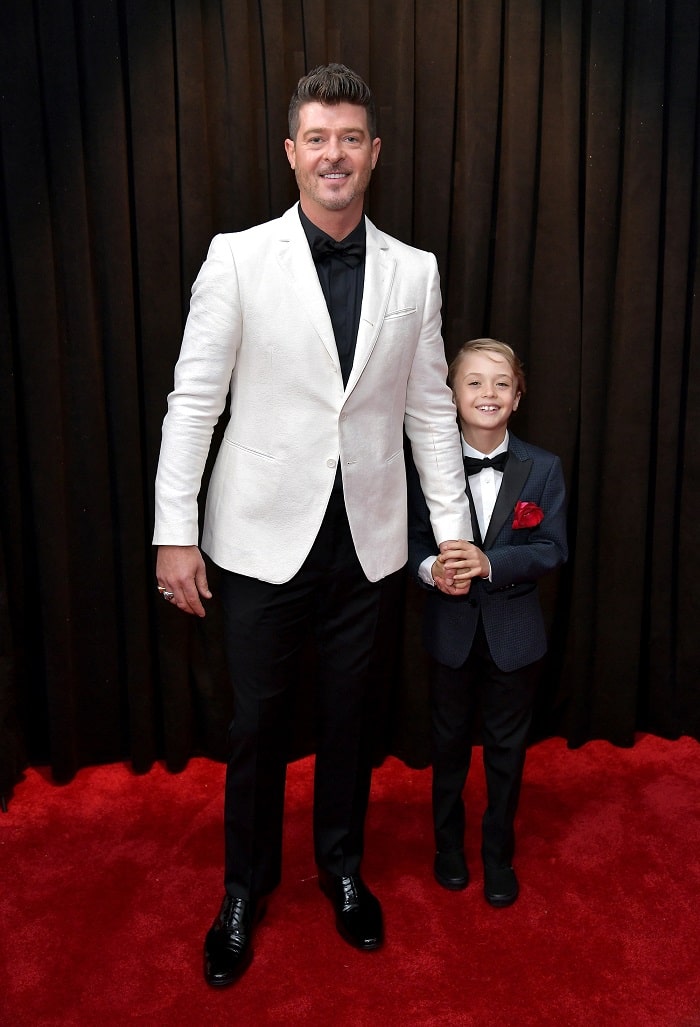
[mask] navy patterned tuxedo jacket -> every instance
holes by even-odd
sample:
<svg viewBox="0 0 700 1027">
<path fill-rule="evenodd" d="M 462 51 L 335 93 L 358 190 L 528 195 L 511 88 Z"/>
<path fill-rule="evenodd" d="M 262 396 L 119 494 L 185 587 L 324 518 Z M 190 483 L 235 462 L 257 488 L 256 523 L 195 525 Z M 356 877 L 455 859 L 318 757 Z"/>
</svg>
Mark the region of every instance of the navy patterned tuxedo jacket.
<svg viewBox="0 0 700 1027">
<path fill-rule="evenodd" d="M 510 432 L 508 457 L 496 502 L 485 539 L 475 538 L 475 542 L 488 556 L 492 569 L 491 580 L 473 578 L 469 594 L 457 597 L 447 596 L 435 588 L 423 585 L 427 593 L 424 621 L 424 643 L 428 651 L 437 661 L 454 668 L 461 666 L 469 654 L 480 614 L 493 660 L 502 671 L 515 671 L 542 657 L 548 648 L 545 627 L 537 589 L 538 579 L 567 560 L 565 484 L 560 460 L 557 456 L 520 440 Z M 418 569 L 423 560 L 438 553 L 418 477 L 408 459 L 409 543 L 409 570 L 418 581 Z M 544 513 L 544 519 L 534 528 L 512 528 L 516 504 L 520 501 L 535 503 Z M 478 524 L 468 483 L 466 489 L 472 509 L 472 522 L 478 536 Z"/>
</svg>

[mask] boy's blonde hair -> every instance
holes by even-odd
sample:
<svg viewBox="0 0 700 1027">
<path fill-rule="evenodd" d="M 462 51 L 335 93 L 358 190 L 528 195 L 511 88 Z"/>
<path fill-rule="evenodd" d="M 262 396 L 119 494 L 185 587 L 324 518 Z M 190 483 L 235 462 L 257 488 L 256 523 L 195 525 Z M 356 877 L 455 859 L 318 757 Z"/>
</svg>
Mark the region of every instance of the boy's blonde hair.
<svg viewBox="0 0 700 1027">
<path fill-rule="evenodd" d="M 524 395 L 526 391 L 526 381 L 524 367 L 521 361 L 513 349 L 505 343 L 489 338 L 478 338 L 464 343 L 450 363 L 448 369 L 448 384 L 452 387 L 460 364 L 467 355 L 472 352 L 495 352 L 504 358 L 508 363 L 516 380 L 517 391 Z"/>
</svg>

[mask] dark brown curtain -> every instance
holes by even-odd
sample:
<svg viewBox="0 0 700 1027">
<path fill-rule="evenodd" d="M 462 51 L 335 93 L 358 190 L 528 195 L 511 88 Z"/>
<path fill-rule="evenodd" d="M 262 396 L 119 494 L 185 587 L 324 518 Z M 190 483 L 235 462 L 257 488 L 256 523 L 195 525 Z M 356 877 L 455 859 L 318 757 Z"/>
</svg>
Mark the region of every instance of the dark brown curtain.
<svg viewBox="0 0 700 1027">
<path fill-rule="evenodd" d="M 570 491 L 571 563 L 543 588 L 553 645 L 540 703 L 539 730 L 563 734 L 574 746 L 594 737 L 631 745 L 636 730 L 700 737 L 698 560 L 693 519 L 698 508 L 698 163 L 699 8 L 695 0 L 368 0 L 5 0 L 0 6 L 0 368 L 1 378 L 0 791 L 7 793 L 27 762 L 49 762 L 58 781 L 89 763 L 128 758 L 139 771 L 161 757 L 176 770 L 196 751 L 221 757 L 231 708 L 216 605 L 204 623 L 190 623 L 155 595 L 151 546 L 152 490 L 162 420 L 192 283 L 214 232 L 238 230 L 281 213 L 297 195 L 283 151 L 288 97 L 298 77 L 319 62 L 342 60 L 368 78 L 378 98 L 383 149 L 367 212 L 383 230 L 436 253 L 443 277 L 445 341 L 450 354 L 467 337 L 488 334 L 512 343 L 527 363 L 530 388 L 513 430 L 562 455 Z M 419 642 L 420 597 L 411 585 L 398 588 L 386 615 L 388 646 L 378 670 L 378 718 L 385 747 L 417 765 L 426 760 L 425 665 Z"/>
</svg>

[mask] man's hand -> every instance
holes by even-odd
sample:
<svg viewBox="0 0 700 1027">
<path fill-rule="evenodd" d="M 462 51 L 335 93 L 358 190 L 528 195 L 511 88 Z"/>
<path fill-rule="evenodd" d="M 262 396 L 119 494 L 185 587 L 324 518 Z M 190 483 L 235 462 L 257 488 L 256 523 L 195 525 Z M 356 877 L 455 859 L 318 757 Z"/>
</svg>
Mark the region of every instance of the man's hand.
<svg viewBox="0 0 700 1027">
<path fill-rule="evenodd" d="M 208 586 L 204 561 L 197 546 L 160 546 L 158 550 L 156 569 L 158 586 L 174 594 L 170 602 L 186 613 L 204 617 L 205 613 L 200 597 L 207 599 L 212 598 Z"/>
<path fill-rule="evenodd" d="M 450 595 L 465 595 L 469 590 L 471 581 L 464 578 L 457 579 L 458 566 L 465 547 L 468 543 L 461 540 L 450 540 L 440 544 L 440 554 L 431 568 L 431 572 L 435 585 L 444 593 Z"/>
<path fill-rule="evenodd" d="M 490 570 L 489 560 L 482 551 L 471 542 L 463 540 L 443 542 L 440 546 L 440 554 L 432 569 L 432 575 L 437 587 L 447 594 L 454 595 L 464 595 L 469 591 L 471 579 L 477 577 L 488 577 Z"/>
</svg>

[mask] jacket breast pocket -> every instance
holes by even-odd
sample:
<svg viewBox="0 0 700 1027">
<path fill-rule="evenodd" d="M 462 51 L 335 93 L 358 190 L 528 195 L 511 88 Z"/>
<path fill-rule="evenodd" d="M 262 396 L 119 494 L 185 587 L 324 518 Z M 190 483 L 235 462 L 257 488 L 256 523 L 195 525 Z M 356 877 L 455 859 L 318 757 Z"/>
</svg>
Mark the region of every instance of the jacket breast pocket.
<svg viewBox="0 0 700 1027">
<path fill-rule="evenodd" d="M 398 309 L 394 311 L 390 311 L 385 314 L 384 321 L 388 321 L 411 316 L 417 314 L 417 307 L 413 306 L 414 307 L 409 307 Z"/>
</svg>

